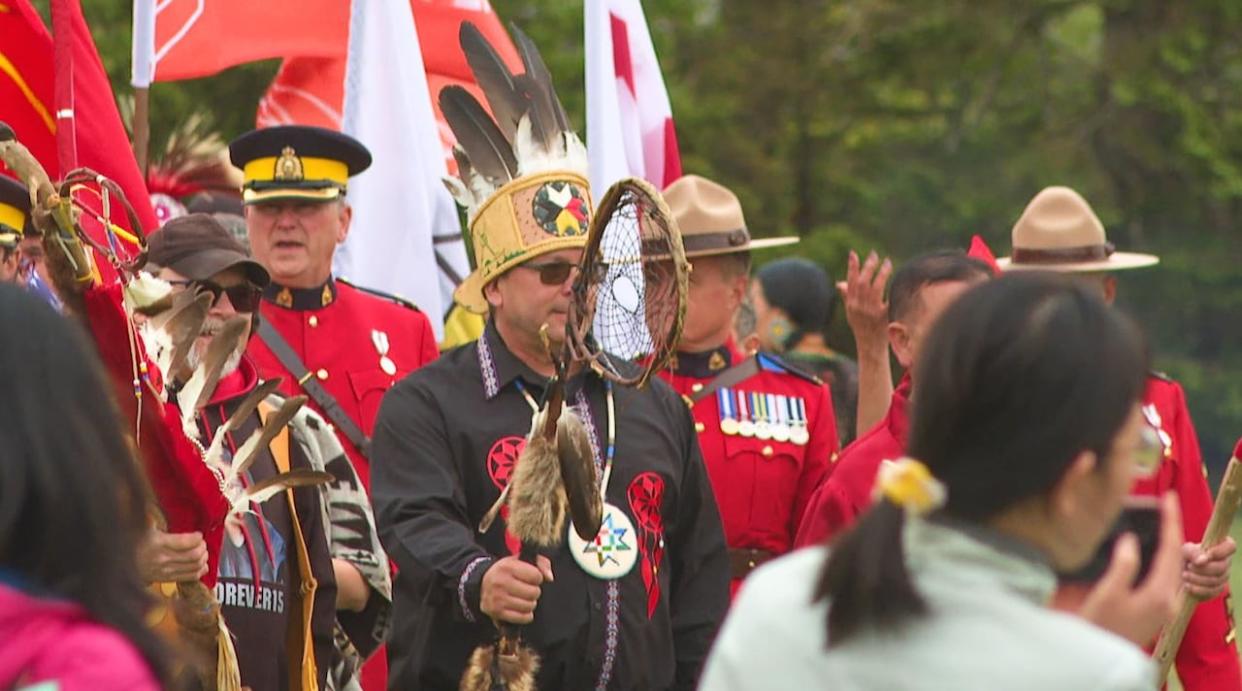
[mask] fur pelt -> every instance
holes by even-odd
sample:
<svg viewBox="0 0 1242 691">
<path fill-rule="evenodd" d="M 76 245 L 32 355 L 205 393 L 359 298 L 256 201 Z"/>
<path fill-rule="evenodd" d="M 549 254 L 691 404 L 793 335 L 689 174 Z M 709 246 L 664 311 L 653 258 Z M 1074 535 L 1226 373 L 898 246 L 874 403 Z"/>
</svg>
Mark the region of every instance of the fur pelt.
<svg viewBox="0 0 1242 691">
<path fill-rule="evenodd" d="M 559 545 L 563 539 L 567 505 L 567 498 L 562 482 L 555 440 L 549 441 L 540 433 L 535 433 L 530 439 L 520 455 L 513 473 L 508 500 L 509 505 L 508 530 L 523 543 L 533 547 L 550 549 Z"/>
<path fill-rule="evenodd" d="M 537 653 L 519 643 L 511 654 L 498 654 L 498 643 L 485 645 L 476 648 L 470 659 L 459 686 L 459 691 L 494 691 L 499 688 L 508 691 L 536 691 L 535 679 L 540 663 Z M 493 672 L 498 667 L 500 680 L 493 679 Z"/>
</svg>

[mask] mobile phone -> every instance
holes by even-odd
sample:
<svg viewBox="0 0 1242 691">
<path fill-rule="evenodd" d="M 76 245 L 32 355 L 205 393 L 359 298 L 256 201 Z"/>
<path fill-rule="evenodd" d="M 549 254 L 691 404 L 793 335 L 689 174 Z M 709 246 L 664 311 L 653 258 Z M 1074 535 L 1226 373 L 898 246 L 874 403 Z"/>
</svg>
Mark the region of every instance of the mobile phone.
<svg viewBox="0 0 1242 691">
<path fill-rule="evenodd" d="M 1083 567 L 1071 573 L 1059 574 L 1059 580 L 1068 583 L 1088 583 L 1097 581 L 1104 573 L 1111 562 L 1117 540 L 1125 533 L 1132 533 L 1138 538 L 1141 562 L 1136 582 L 1141 582 L 1147 575 L 1158 546 L 1161 521 L 1160 502 L 1154 497 L 1133 497 L 1127 499 L 1122 512 L 1090 561 Z"/>
</svg>

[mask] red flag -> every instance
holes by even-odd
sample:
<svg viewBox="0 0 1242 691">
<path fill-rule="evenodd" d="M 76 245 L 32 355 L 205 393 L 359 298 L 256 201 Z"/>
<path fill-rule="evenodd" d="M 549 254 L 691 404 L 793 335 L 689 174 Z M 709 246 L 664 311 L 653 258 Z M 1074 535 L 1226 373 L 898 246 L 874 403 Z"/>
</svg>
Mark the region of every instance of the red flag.
<svg viewBox="0 0 1242 691">
<path fill-rule="evenodd" d="M 462 0 L 411 0 L 432 102 L 449 172 L 457 170 L 450 151 L 456 141 L 439 111 L 438 92 L 449 84 L 462 85 L 483 102 L 481 90 L 476 86 L 459 44 L 459 29 L 462 22 L 472 21 L 495 48 L 512 70 L 520 73 L 523 69 L 517 51 L 498 17 L 487 2 L 482 1 L 469 8 L 462 7 Z M 340 129 L 344 98 L 344 82 L 347 40 L 341 40 L 338 52 L 331 57 L 288 57 L 259 105 L 256 121 L 258 127 L 286 124 L 305 124 Z"/>
<path fill-rule="evenodd" d="M 213 75 L 229 67 L 265 59 L 299 56 L 331 57 L 344 55 L 348 35 L 350 2 L 342 0 L 163 0 L 155 7 L 155 0 L 135 0 L 154 16 L 154 42 L 146 48 L 152 52 L 147 57 L 138 56 L 134 63 L 153 63 L 155 81 L 171 81 Z"/>
<path fill-rule="evenodd" d="M 53 88 L 52 38 L 37 12 L 27 0 L 0 0 L 0 34 L 4 39 L 0 44 L 0 119 L 11 126 L 19 139 L 35 156 L 54 180 L 59 174 L 56 149 Z"/>
</svg>

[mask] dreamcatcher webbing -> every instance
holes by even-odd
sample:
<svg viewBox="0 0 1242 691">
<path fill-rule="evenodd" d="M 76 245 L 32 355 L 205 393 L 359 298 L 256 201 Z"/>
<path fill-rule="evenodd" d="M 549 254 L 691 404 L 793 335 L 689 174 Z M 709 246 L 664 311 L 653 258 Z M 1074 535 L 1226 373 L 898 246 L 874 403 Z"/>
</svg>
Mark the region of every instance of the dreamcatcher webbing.
<svg viewBox="0 0 1242 691">
<path fill-rule="evenodd" d="M 660 194 L 648 182 L 626 178 L 608 190 L 594 219 L 571 306 L 567 338 L 574 359 L 589 362 L 603 375 L 624 385 L 643 385 L 651 373 L 661 368 L 673 353 L 681 332 L 688 269 L 676 224 Z M 643 359 L 644 365 L 638 373 L 620 368 L 601 353 L 609 352 L 627 361 Z"/>
</svg>

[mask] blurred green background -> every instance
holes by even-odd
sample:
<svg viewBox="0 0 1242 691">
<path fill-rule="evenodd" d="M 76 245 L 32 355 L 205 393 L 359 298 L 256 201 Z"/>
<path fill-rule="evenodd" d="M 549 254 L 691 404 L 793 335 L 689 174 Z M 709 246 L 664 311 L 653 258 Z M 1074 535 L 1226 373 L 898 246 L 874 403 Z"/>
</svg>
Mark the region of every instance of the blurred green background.
<svg viewBox="0 0 1242 691">
<path fill-rule="evenodd" d="M 1118 248 L 1161 254 L 1160 267 L 1121 275 L 1121 304 L 1147 328 L 1159 367 L 1184 383 L 1210 470 L 1218 472 L 1242 429 L 1242 240 L 1234 227 L 1242 201 L 1242 3 L 1230 0 L 1173 3 L 1162 0 L 1065 1 L 929 0 L 925 2 L 789 0 L 660 0 L 645 7 L 669 88 L 686 170 L 715 178 L 737 191 L 756 234 L 798 233 L 804 240 L 791 251 L 813 257 L 839 276 L 848 247 L 904 258 L 933 247 L 966 247 L 971 234 L 980 233 L 1000 255 L 1008 252 L 1008 231 L 1032 195 L 1048 184 L 1071 184 L 1091 201 Z M 207 79 L 153 86 L 153 149 L 182 120 L 202 109 L 227 139 L 252 126 L 257 100 L 278 66 L 273 62 L 245 66 Z M 582 4 L 547 0 L 493 0 L 498 14 L 521 25 L 540 45 L 573 120 L 584 130 Z M 117 94 L 128 94 L 130 6 L 115 0 L 82 0 Z M 852 345 L 840 318 L 833 339 L 843 351 Z"/>
</svg>

